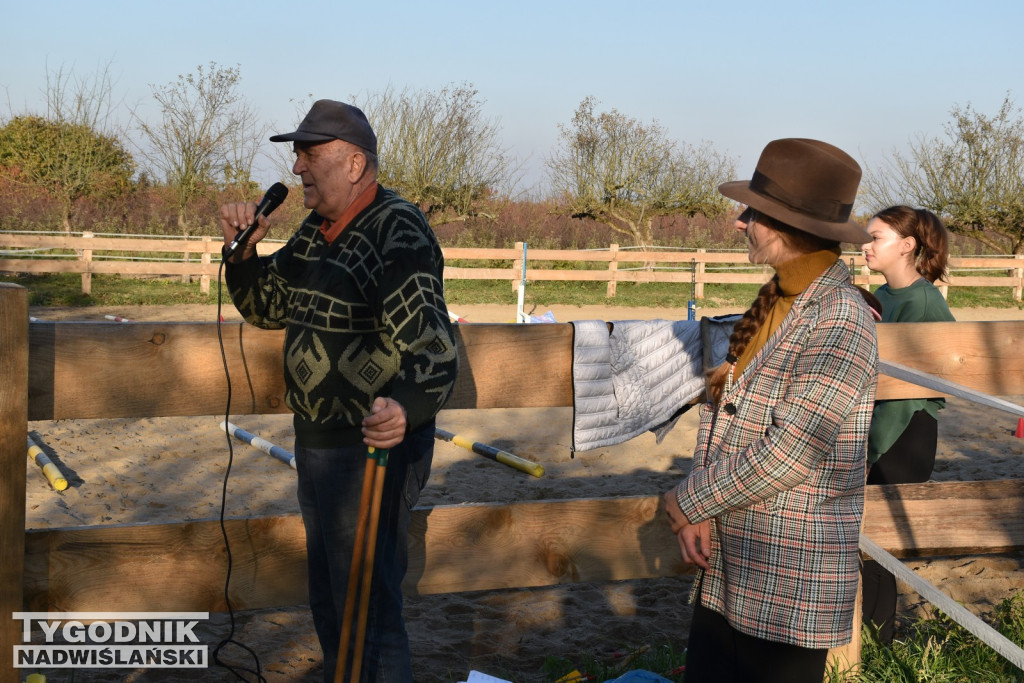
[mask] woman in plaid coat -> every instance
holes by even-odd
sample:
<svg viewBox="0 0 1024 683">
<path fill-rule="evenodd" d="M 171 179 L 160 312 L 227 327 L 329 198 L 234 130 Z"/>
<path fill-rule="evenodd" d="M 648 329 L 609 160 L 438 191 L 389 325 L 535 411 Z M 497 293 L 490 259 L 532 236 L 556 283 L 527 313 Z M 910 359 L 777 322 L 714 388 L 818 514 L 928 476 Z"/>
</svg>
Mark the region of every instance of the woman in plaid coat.
<svg viewBox="0 0 1024 683">
<path fill-rule="evenodd" d="M 691 474 L 664 497 L 670 523 L 678 538 L 683 559 L 700 567 L 691 598 L 695 605 L 688 647 L 686 681 L 822 681 L 828 649 L 850 641 L 858 576 L 858 541 L 864 497 L 866 442 L 875 390 L 877 349 L 874 321 L 840 257 L 840 242 L 865 243 L 869 235 L 849 217 L 861 173 L 856 161 L 837 148 L 815 140 L 787 139 L 768 143 L 751 180 L 722 184 L 721 193 L 748 206 L 735 225 L 747 235 L 750 262 L 770 265 L 777 271 L 733 330 L 727 360 L 709 374 L 707 403 L 703 406 Z"/>
</svg>

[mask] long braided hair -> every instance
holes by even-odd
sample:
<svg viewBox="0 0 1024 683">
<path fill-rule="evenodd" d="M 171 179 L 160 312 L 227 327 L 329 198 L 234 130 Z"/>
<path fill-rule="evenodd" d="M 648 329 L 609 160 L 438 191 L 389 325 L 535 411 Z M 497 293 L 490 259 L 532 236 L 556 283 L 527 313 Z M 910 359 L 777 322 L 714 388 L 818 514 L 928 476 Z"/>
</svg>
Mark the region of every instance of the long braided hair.
<svg viewBox="0 0 1024 683">
<path fill-rule="evenodd" d="M 749 308 L 735 325 L 729 340 L 729 348 L 726 361 L 707 372 L 707 390 L 709 400 L 717 406 L 721 398 L 727 378 L 731 372 L 734 363 L 744 352 L 751 340 L 767 318 L 773 307 L 782 294 L 779 284 L 779 277 L 777 273 L 760 288 L 757 296 Z M 748 224 L 754 222 L 779 233 L 782 240 L 795 256 L 822 250 L 838 248 L 839 242 L 822 238 L 791 226 L 752 209 L 748 208 L 749 216 Z"/>
</svg>

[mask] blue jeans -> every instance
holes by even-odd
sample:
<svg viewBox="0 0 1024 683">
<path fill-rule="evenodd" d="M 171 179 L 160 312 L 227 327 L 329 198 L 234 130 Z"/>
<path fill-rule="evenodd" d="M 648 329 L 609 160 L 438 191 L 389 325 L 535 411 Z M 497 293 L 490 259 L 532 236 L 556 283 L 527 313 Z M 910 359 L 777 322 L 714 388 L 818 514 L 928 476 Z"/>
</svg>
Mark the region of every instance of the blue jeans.
<svg viewBox="0 0 1024 683">
<path fill-rule="evenodd" d="M 315 627 L 324 655 L 324 682 L 333 681 L 337 658 L 364 474 L 368 460 L 366 447 L 362 445 L 324 449 L 304 448 L 296 441 L 295 455 L 298 478 L 298 499 L 307 537 L 309 599 Z M 410 512 L 429 476 L 434 444 L 434 425 L 433 421 L 406 435 L 402 443 L 391 449 L 387 466 L 376 548 L 361 680 L 404 683 L 413 681 L 408 640 L 402 613 L 403 604 L 401 587 L 408 564 L 407 536 Z"/>
</svg>

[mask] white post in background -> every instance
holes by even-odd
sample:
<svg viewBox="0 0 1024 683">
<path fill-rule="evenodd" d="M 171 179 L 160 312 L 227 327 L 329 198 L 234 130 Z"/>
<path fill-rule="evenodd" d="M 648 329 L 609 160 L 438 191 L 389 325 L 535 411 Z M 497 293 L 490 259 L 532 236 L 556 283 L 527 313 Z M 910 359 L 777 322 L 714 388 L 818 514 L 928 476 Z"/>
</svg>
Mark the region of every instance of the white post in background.
<svg viewBox="0 0 1024 683">
<path fill-rule="evenodd" d="M 517 323 L 524 323 L 529 321 L 524 311 L 524 302 L 526 278 L 527 260 L 527 243 L 523 242 L 523 253 L 521 271 L 521 277 L 518 289 L 517 306 Z"/>
</svg>

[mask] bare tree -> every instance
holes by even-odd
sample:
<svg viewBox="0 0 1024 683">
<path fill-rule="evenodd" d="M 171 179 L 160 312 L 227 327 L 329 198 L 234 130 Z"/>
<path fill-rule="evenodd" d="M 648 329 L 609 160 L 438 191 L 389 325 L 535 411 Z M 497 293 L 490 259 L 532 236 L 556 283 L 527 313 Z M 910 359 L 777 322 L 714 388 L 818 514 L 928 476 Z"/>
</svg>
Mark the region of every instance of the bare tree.
<svg viewBox="0 0 1024 683">
<path fill-rule="evenodd" d="M 239 91 L 241 77 L 239 68 L 220 67 L 211 62 L 208 68 L 198 66 L 195 73 L 179 75 L 176 81 L 162 86 L 151 86 L 154 98 L 160 107 L 160 119 L 155 122 L 147 122 L 136 112 L 136 124 L 146 144 L 140 147 L 140 154 L 150 166 L 154 176 L 163 178 L 175 193 L 179 228 L 184 236 L 190 233 L 188 210 L 192 201 L 213 187 L 236 188 L 246 198 L 254 198 L 260 190 L 252 181 L 252 173 L 266 129 Z"/>
<path fill-rule="evenodd" d="M 696 148 L 673 141 L 657 122 L 644 124 L 615 110 L 595 114 L 596 100 L 590 96 L 581 102 L 570 125 L 560 125 L 560 146 L 546 162 L 552 184 L 564 213 L 577 217 L 592 218 L 631 238 L 636 245 L 646 248 L 654 244 L 654 221 L 658 216 L 702 214 L 712 219 L 723 213 L 729 204 L 717 191 L 717 185 L 734 175 L 734 161 L 716 152 L 708 142 Z"/>
<path fill-rule="evenodd" d="M 945 127 L 945 139 L 920 136 L 910 142 L 907 156 L 896 151 L 876 169 L 868 168 L 861 192 L 873 211 L 895 204 L 911 204 L 928 209 L 941 216 L 951 231 L 970 236 L 989 248 L 1001 253 L 1024 254 L 1024 118 L 1007 93 L 996 115 L 988 116 L 969 106 L 952 108 L 952 119 Z"/>
<path fill-rule="evenodd" d="M 28 114 L 12 117 L 0 130 L 0 165 L 13 180 L 40 188 L 60 204 L 62 230 L 71 231 L 76 201 L 87 196 L 113 196 L 128 190 L 135 170 L 134 160 L 124 148 L 112 122 L 112 81 L 108 64 L 89 77 L 77 78 L 63 67 L 46 73 L 46 112 L 42 115 Z"/>
<path fill-rule="evenodd" d="M 482 101 L 471 84 L 444 87 L 440 92 L 389 89 L 367 95 L 365 99 L 354 98 L 356 104 L 364 110 L 378 137 L 380 182 L 420 206 L 432 224 L 436 225 L 477 215 L 488 215 L 487 202 L 509 195 L 518 180 L 519 165 L 500 144 L 498 121 L 484 117 Z"/>
</svg>

